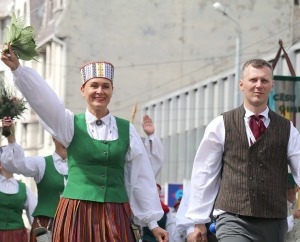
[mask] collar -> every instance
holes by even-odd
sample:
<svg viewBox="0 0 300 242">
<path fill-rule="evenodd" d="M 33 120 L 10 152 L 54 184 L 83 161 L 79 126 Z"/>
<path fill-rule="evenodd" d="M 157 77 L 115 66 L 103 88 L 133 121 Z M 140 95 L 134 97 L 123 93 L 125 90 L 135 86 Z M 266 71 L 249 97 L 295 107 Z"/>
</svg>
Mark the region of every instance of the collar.
<svg viewBox="0 0 300 242">
<path fill-rule="evenodd" d="M 52 156 L 53 157 L 53 161 L 55 162 L 60 161 L 64 161 L 66 160 L 62 159 L 62 157 L 55 152 L 54 152 Z"/>
<path fill-rule="evenodd" d="M 245 117 L 249 119 L 253 114 L 254 116 L 254 113 L 253 112 L 249 110 L 244 106 L 245 112 L 246 110 L 245 115 Z M 269 109 L 268 105 L 265 110 L 258 115 L 262 115 L 266 120 L 268 117 Z"/>
<path fill-rule="evenodd" d="M 87 110 L 86 110 L 85 114 L 86 118 L 86 122 L 89 124 L 95 123 L 98 119 L 92 114 Z M 109 125 L 111 121 L 111 115 L 109 112 L 107 115 L 101 118 L 102 122 L 107 126 L 109 126 Z"/>
<path fill-rule="evenodd" d="M 4 177 L 4 176 L 0 174 L 0 183 L 5 182 L 3 181 L 8 181 L 12 183 L 17 185 L 18 184 L 17 180 L 13 177 L 8 179 Z"/>
</svg>

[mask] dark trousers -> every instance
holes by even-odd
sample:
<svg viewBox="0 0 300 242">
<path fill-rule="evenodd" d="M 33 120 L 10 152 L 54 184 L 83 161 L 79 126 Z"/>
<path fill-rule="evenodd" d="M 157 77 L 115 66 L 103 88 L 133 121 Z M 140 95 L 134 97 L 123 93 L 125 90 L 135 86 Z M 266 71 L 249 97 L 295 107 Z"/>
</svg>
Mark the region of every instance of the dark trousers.
<svg viewBox="0 0 300 242">
<path fill-rule="evenodd" d="M 229 213 L 224 213 L 219 216 L 216 223 L 216 235 L 219 242 L 284 242 L 286 238 L 287 230 L 287 219 L 285 218 L 280 219 L 266 218 L 261 218 L 237 215 Z"/>
</svg>

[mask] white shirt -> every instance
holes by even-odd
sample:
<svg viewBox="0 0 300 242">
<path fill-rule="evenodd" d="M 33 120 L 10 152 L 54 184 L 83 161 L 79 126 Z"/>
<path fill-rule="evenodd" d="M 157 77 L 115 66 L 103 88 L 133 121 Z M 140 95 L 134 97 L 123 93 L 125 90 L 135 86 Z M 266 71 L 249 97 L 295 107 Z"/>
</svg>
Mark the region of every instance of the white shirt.
<svg viewBox="0 0 300 242">
<path fill-rule="evenodd" d="M 126 157 L 126 161 L 124 171 L 125 183 L 129 200 L 130 206 L 134 216 L 134 222 L 139 225 L 144 226 L 148 226 L 150 230 L 158 226 L 157 221 L 161 219 L 163 213 L 157 193 L 156 183 L 152 170 L 147 154 L 141 139 L 133 125 L 130 124 L 130 145 Z M 32 69 L 27 67 L 23 67 L 20 65 L 13 73 L 15 85 L 21 92 L 29 104 L 39 116 L 45 129 L 66 147 L 68 147 L 74 135 L 74 113 L 64 107 L 64 103 L 60 100 L 56 94 L 48 85 L 42 77 Z M 86 120 L 88 132 L 92 138 L 102 140 L 116 140 L 118 137 L 118 131 L 115 117 L 109 114 L 102 119 L 103 125 L 99 126 L 95 125 L 96 117 L 86 110 Z"/>
<path fill-rule="evenodd" d="M 8 179 L 0 174 L 0 192 L 7 194 L 15 194 L 19 192 L 19 185 L 16 179 L 12 177 L 13 178 Z M 24 204 L 24 208 L 26 211 L 27 216 L 29 220 L 30 224 L 32 224 L 33 220 L 32 214 L 37 204 L 37 199 L 34 193 L 26 186 L 26 199 Z"/>
<path fill-rule="evenodd" d="M 148 136 L 144 139 L 142 139 L 148 156 L 153 172 L 155 177 L 157 177 L 162 167 L 164 159 L 164 152 L 162 143 L 160 138 L 154 133 L 154 134 Z M 152 145 L 150 145 L 150 140 L 152 143 Z"/>
<path fill-rule="evenodd" d="M 20 145 L 16 143 L 10 143 L 4 147 L 1 155 L 1 159 L 3 167 L 10 172 L 14 173 L 21 174 L 27 177 L 33 177 L 36 183 L 39 183 L 42 179 L 44 175 L 46 167 L 46 162 L 44 157 L 40 156 L 31 156 L 25 157 L 24 151 Z M 55 168 L 59 174 L 66 175 L 68 174 L 68 166 L 67 161 L 62 159 L 58 154 L 54 152 L 52 156 Z"/>
<path fill-rule="evenodd" d="M 222 158 L 224 149 L 225 135 L 223 116 L 219 116 L 208 124 L 203 137 L 196 154 L 193 167 L 191 181 L 191 197 L 190 206 L 186 214 L 186 216 L 192 219 L 197 224 L 203 224 L 210 221 L 209 215 L 212 210 L 215 199 L 219 190 L 221 179 Z M 288 143 L 288 151 L 287 156 L 289 165 L 295 181 L 300 186 L 300 136 L 298 131 L 291 122 L 290 135 Z M 245 124 L 250 147 L 250 138 L 254 136 L 251 131 L 247 126 L 249 127 L 249 123 L 250 117 L 253 113 L 246 109 L 245 120 Z M 260 114 L 264 116 L 263 121 L 266 127 L 268 127 L 270 120 L 268 116 L 269 109 L 268 108 Z"/>
<path fill-rule="evenodd" d="M 180 234 L 184 236 L 186 239 L 189 234 L 194 232 L 194 221 L 190 219 L 185 216 L 186 212 L 188 209 L 190 201 L 190 189 L 191 183 L 189 182 L 183 192 L 183 195 L 178 209 L 176 215 L 176 229 L 178 232 Z"/>
<path fill-rule="evenodd" d="M 290 232 L 293 228 L 295 223 L 295 219 L 293 215 L 293 213 L 295 209 L 296 205 L 295 203 L 290 203 L 288 200 L 287 203 L 288 213 L 290 210 L 291 215 L 287 214 L 289 215 L 287 218 L 288 227 L 288 231 L 286 232 Z"/>
</svg>

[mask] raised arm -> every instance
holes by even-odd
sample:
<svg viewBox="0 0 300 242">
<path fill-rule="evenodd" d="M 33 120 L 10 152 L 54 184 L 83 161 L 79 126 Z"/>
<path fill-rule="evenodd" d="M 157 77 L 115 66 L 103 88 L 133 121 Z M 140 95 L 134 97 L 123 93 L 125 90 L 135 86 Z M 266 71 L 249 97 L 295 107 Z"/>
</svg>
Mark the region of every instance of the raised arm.
<svg viewBox="0 0 300 242">
<path fill-rule="evenodd" d="M 65 109 L 64 103 L 60 99 L 43 78 L 31 68 L 21 66 L 16 56 L 8 44 L 9 54 L 2 54 L 1 59 L 12 71 L 15 85 L 25 98 L 31 107 L 38 115 L 43 122 L 46 130 L 67 147 L 69 144 L 73 136 L 73 115 L 70 111 Z"/>
<path fill-rule="evenodd" d="M 142 126 L 144 131 L 147 136 L 144 140 L 144 144 L 153 172 L 155 177 L 157 177 L 162 167 L 164 159 L 164 152 L 162 143 L 160 139 L 155 133 L 155 128 L 152 120 L 148 115 L 144 115 L 143 122 Z"/>
</svg>

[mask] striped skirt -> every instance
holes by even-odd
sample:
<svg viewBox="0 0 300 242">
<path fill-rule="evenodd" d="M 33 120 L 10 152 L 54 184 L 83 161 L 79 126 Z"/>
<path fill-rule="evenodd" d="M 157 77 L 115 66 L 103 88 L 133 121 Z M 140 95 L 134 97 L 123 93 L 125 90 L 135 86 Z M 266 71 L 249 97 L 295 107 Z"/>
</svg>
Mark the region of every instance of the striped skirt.
<svg viewBox="0 0 300 242">
<path fill-rule="evenodd" d="M 27 230 L 25 227 L 24 229 L 6 230 L 0 230 L 0 241 L 7 242 L 28 242 L 28 235 Z"/>
<path fill-rule="evenodd" d="M 32 242 L 36 242 L 36 237 L 34 232 L 33 232 L 35 228 L 39 227 L 38 223 L 37 222 L 37 217 L 35 217 L 33 223 L 32 222 L 32 227 L 30 233 L 30 240 L 28 241 Z M 38 216 L 39 222 L 40 220 L 40 225 L 46 228 L 47 228 L 49 221 L 51 218 L 44 216 Z M 49 225 L 49 230 L 53 231 L 53 218 Z"/>
<path fill-rule="evenodd" d="M 54 220 L 54 224 L 52 241 L 59 242 L 104 242 L 102 241 L 111 242 L 136 242 L 131 225 L 131 210 L 128 203 L 103 203 L 88 201 L 67 199 L 65 198 L 61 198 L 58 206 L 56 215 Z"/>
</svg>

